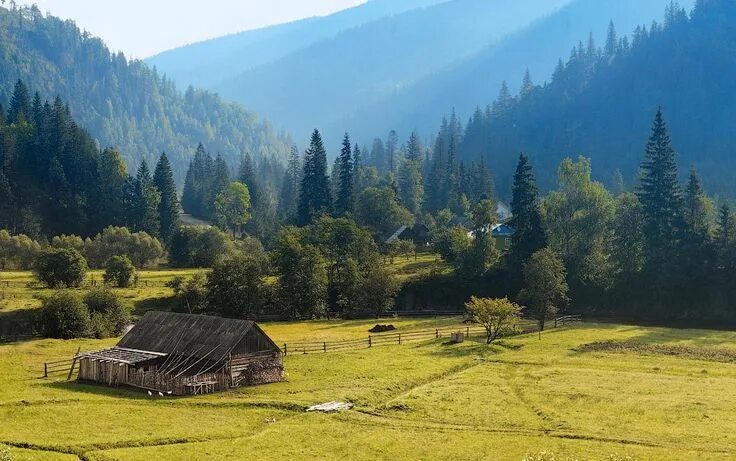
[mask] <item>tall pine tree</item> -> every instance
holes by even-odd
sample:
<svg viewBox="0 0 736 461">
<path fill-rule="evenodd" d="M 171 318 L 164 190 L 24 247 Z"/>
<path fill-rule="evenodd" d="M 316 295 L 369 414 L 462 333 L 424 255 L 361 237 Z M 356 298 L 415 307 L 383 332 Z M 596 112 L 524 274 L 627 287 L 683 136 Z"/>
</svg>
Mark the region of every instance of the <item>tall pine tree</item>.
<svg viewBox="0 0 736 461">
<path fill-rule="evenodd" d="M 157 190 L 160 196 L 160 200 L 158 208 L 160 228 L 160 235 L 167 242 L 179 225 L 179 203 L 171 165 L 166 154 L 162 153 L 158 161 L 154 172 L 153 183 Z"/>
<path fill-rule="evenodd" d="M 147 163 L 143 160 L 140 165 L 135 180 L 135 195 L 133 205 L 133 218 L 134 216 L 133 228 L 138 231 L 144 231 L 154 236 L 158 236 L 160 231 L 159 212 L 159 205 L 161 197 L 153 182 Z"/>
<path fill-rule="evenodd" d="M 515 231 L 512 237 L 512 245 L 508 255 L 511 271 L 517 275 L 521 274 L 522 266 L 532 254 L 546 246 L 546 233 L 542 223 L 538 191 L 531 166 L 527 155 L 521 154 L 519 158 L 513 180 L 511 209 L 512 217 L 510 224 Z"/>
<path fill-rule="evenodd" d="M 341 153 L 339 159 L 338 183 L 339 187 L 337 192 L 336 207 L 336 214 L 339 215 L 352 212 L 354 203 L 354 168 L 351 149 L 352 150 L 350 139 L 348 133 L 345 133 Z"/>
<path fill-rule="evenodd" d="M 648 256 L 651 263 L 654 267 L 659 267 L 671 260 L 678 236 L 678 228 L 681 224 L 682 216 L 682 200 L 675 155 L 661 109 L 657 109 L 650 138 L 647 144 L 645 158 L 641 165 L 640 184 L 638 194 L 645 216 L 645 225 L 644 230 Z"/>
<path fill-rule="evenodd" d="M 298 209 L 298 216 L 300 225 L 307 225 L 315 218 L 325 214 L 330 214 L 332 210 L 332 200 L 330 190 L 330 181 L 327 171 L 327 161 L 326 152 L 319 131 L 315 129 L 311 137 L 310 145 L 305 154 Z"/>
<path fill-rule="evenodd" d="M 250 195 L 251 203 L 255 205 L 259 203 L 260 195 L 260 187 L 256 176 L 254 163 L 250 154 L 247 151 L 242 157 L 240 166 L 238 172 L 238 181 L 246 185 L 248 188 Z"/>
</svg>

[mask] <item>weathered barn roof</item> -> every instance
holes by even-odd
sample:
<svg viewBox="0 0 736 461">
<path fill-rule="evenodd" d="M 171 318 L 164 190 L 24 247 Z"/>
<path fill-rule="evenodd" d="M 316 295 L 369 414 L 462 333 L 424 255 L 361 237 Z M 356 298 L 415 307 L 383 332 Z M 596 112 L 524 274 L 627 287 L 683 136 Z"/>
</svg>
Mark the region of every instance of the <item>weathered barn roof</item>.
<svg viewBox="0 0 736 461">
<path fill-rule="evenodd" d="M 389 237 L 383 242 L 386 244 L 390 244 L 399 239 L 402 234 L 408 229 L 408 226 L 404 225 L 402 225 Z"/>
<path fill-rule="evenodd" d="M 234 349 L 255 325 L 253 321 L 198 315 L 167 312 L 148 311 L 118 343 L 118 347 L 170 354 L 174 354 L 197 358 L 206 358 L 210 360 L 222 360 Z"/>
</svg>

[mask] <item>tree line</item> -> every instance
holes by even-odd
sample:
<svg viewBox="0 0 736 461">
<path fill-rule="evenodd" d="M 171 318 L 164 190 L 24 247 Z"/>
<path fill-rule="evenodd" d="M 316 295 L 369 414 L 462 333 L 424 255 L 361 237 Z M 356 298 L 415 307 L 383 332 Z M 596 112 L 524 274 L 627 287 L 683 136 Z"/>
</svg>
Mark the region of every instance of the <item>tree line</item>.
<svg viewBox="0 0 736 461">
<path fill-rule="evenodd" d="M 43 101 L 37 92 L 32 96 L 26 85 L 20 79 L 16 84 L 7 112 L 0 108 L 0 194 L 4 199 L 0 205 L 0 226 L 16 234 L 25 234 L 35 237 L 71 234 L 86 236 L 94 235 L 109 225 L 122 226 L 167 240 L 178 225 L 179 205 L 171 165 L 166 154 L 161 154 L 152 174 L 146 161 L 141 162 L 135 176 L 130 176 L 119 152 L 113 148 L 99 149 L 88 133 L 75 122 L 67 105 L 58 96 L 53 102 Z"/>
<path fill-rule="evenodd" d="M 685 184 L 680 183 L 675 151 L 662 111 L 658 110 L 655 116 L 636 186 L 631 190 L 610 191 L 601 183 L 592 179 L 591 161 L 587 158 L 565 159 L 557 169 L 557 187 L 545 196 L 541 196 L 528 157 L 520 155 L 513 179 L 512 217 L 509 224 L 515 229 L 510 249 L 498 263 L 474 282 L 477 290 L 484 290 L 487 283 L 503 287 L 503 294 L 541 307 L 544 303 L 534 300 L 534 293 L 557 293 L 559 299 L 549 304 L 556 307 L 565 306 L 568 300 L 576 311 L 666 319 L 732 320 L 735 313 L 733 308 L 736 292 L 731 281 L 736 273 L 736 230 L 734 214 L 728 203 L 724 203 L 716 210 L 715 200 L 706 194 L 696 170 L 691 169 Z M 530 286 L 549 283 L 561 274 L 570 290 L 531 290 Z M 547 258 L 547 262 L 530 267 L 530 262 L 541 257 Z"/>
</svg>

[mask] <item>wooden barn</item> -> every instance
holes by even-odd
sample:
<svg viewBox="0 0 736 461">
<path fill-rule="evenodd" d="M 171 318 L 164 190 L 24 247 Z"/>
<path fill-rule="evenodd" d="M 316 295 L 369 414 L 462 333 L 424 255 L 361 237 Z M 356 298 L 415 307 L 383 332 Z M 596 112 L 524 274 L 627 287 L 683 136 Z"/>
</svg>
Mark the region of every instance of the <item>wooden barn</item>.
<svg viewBox="0 0 736 461">
<path fill-rule="evenodd" d="M 210 316 L 151 311 L 146 313 L 120 341 L 116 346 L 107 349 L 79 354 L 79 380 L 101 383 L 110 386 L 130 386 L 171 395 L 189 395 L 221 391 L 236 387 L 277 382 L 282 379 L 283 367 L 281 350 L 254 321 L 221 318 Z"/>
</svg>

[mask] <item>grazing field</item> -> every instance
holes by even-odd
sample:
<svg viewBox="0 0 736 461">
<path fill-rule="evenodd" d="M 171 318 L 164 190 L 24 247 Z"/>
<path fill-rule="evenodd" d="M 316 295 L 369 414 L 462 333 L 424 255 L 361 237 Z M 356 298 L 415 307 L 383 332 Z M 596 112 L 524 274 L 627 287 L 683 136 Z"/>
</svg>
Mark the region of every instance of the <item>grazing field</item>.
<svg viewBox="0 0 736 461">
<path fill-rule="evenodd" d="M 207 460 L 255 458 L 266 459 L 517 459 L 545 452 L 556 460 L 665 459 L 735 459 L 736 445 L 736 364 L 729 359 L 736 353 L 736 333 L 598 324 L 585 324 L 529 335 L 507 338 L 492 346 L 470 341 L 454 346 L 440 340 L 324 354 L 288 355 L 285 359 L 287 382 L 241 389 L 226 393 L 186 398 L 163 398 L 133 391 L 65 382 L 63 377 L 40 380 L 42 361 L 69 357 L 77 348 L 90 349 L 110 344 L 115 340 L 36 340 L 0 346 L 0 442 L 12 445 L 21 459 L 74 459 L 79 455 L 91 460 Z M 279 343 L 309 339 L 363 336 L 374 322 L 327 322 L 265 323 L 263 328 Z M 305 406 L 335 400 L 354 402 L 355 409 L 337 414 L 304 413 Z M 458 318 L 392 321 L 401 331 L 453 324 Z"/>
</svg>

